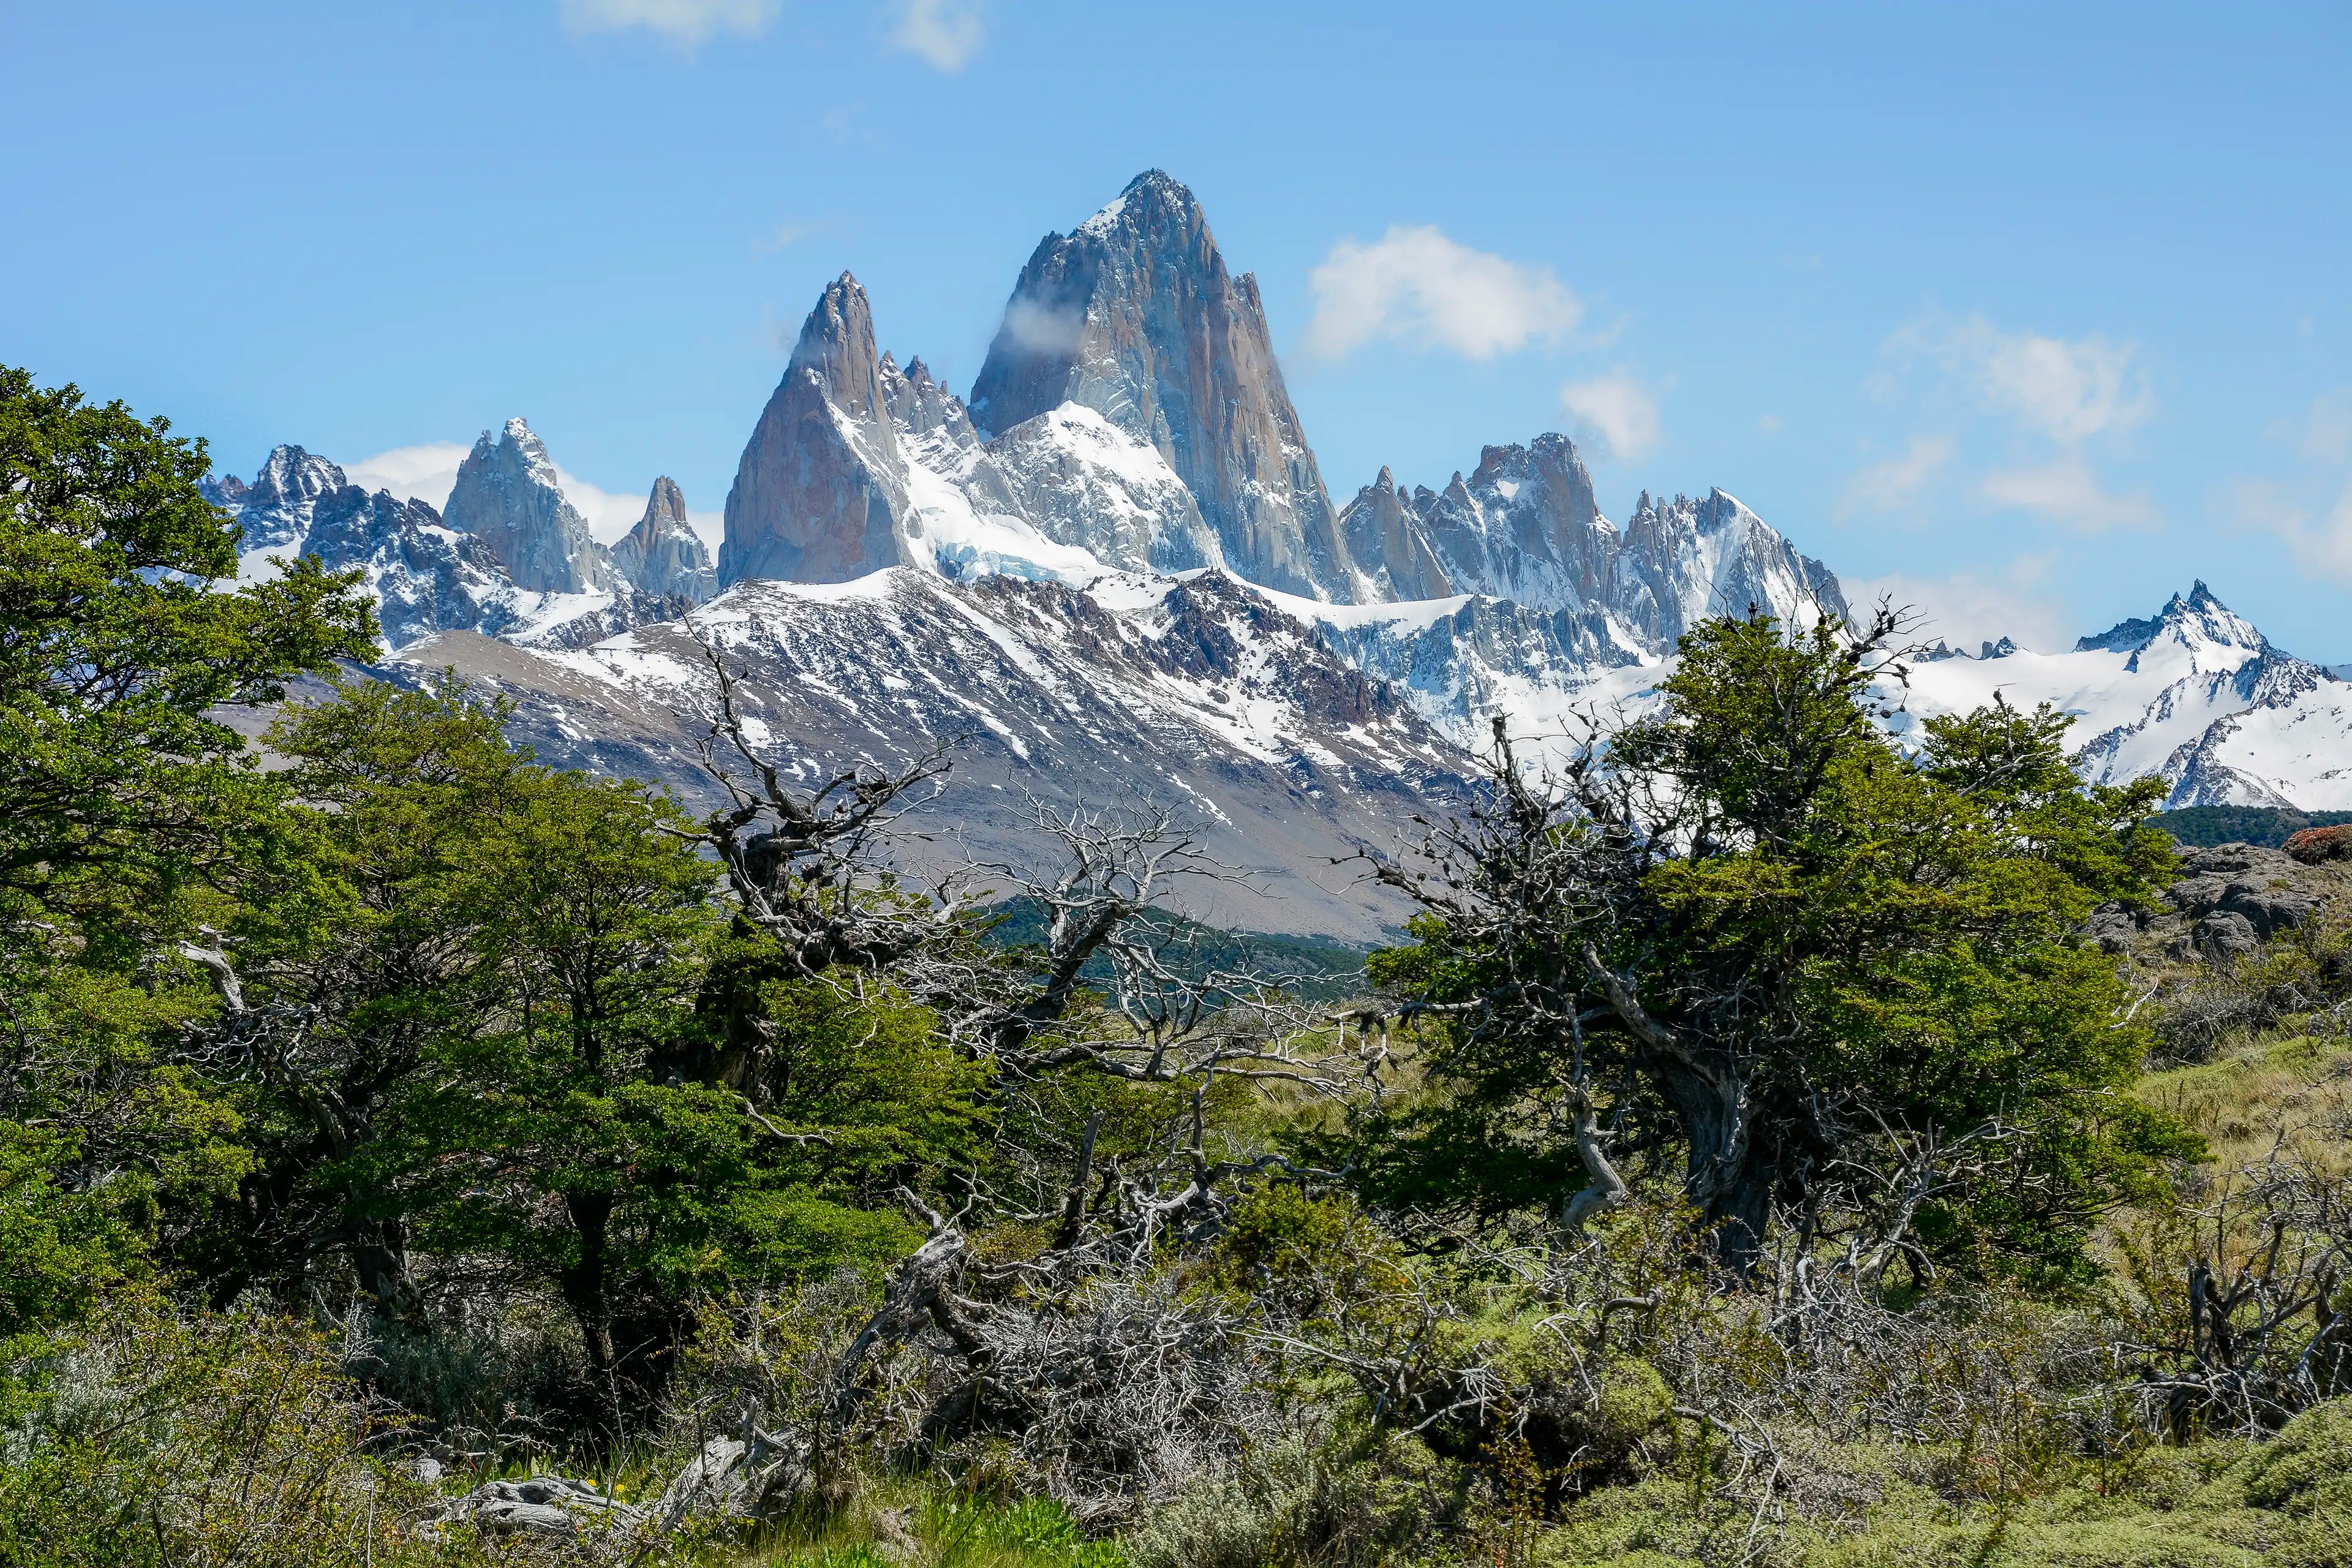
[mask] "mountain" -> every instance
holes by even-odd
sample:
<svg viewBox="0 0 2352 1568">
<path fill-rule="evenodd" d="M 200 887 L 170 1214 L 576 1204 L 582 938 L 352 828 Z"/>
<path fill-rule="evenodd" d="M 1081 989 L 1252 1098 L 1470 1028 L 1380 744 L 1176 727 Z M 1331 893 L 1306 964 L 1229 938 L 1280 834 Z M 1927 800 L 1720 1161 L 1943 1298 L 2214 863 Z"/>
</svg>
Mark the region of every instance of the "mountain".
<svg viewBox="0 0 2352 1568">
<path fill-rule="evenodd" d="M 1322 479 L 1284 384 L 1254 276 L 1231 274 L 1189 189 L 1156 169 L 1146 173 L 1069 235 L 1048 234 L 1022 270 L 971 396 L 971 417 L 982 429 L 1000 433 L 1071 404 L 1093 410 L 1121 431 L 1154 447 L 1190 492 L 1217 542 L 1223 564 L 1250 582 L 1319 600 L 1351 600 L 1358 590 Z"/>
<path fill-rule="evenodd" d="M 1488 447 L 1441 488 L 1407 485 L 1386 468 L 1336 513 L 1278 371 L 1255 282 L 1229 270 L 1191 193 L 1155 171 L 1068 235 L 1048 234 L 1022 270 L 967 405 L 919 357 L 881 350 L 873 300 L 848 272 L 824 287 L 741 452 L 715 570 L 670 479 L 656 479 L 639 523 L 608 552 L 593 543 L 539 440 L 520 419 L 474 444 L 446 511 L 353 489 L 333 465 L 293 447 L 276 450 L 251 484 L 223 479 L 210 491 L 255 542 L 292 544 L 364 571 L 383 609 L 394 680 L 448 665 L 517 700 L 515 728 L 549 762 L 655 779 L 703 804 L 716 797 L 697 760 L 709 731 L 713 654 L 742 671 L 751 733 L 794 778 L 902 762 L 956 737 L 956 768 L 898 852 L 912 870 L 1027 852 L 1038 807 L 1161 805 L 1189 816 L 1244 883 L 1202 882 L 1190 911 L 1220 925 L 1372 941 L 1405 912 L 1349 860 L 1414 836 L 1414 816 L 1463 804 L 1497 714 L 1541 756 L 1593 723 L 1651 704 L 1682 634 L 1707 616 L 1760 608 L 1796 625 L 1848 613 L 1838 578 L 1727 491 L 1636 499 L 1622 525 L 1604 515 L 1587 465 L 1565 435 Z M 1941 647 L 1911 663 L 1897 730 L 2003 695 L 2075 712 L 2087 776 L 2164 778 L 2174 805 L 2352 805 L 2352 712 L 2342 679 L 2278 650 L 2203 586 L 2056 655 L 1990 641 L 1974 657 Z"/>
<path fill-rule="evenodd" d="M 280 446 L 273 449 L 249 486 L 233 475 L 205 484 L 207 498 L 237 519 L 241 532 L 240 555 L 291 547 L 308 534 L 319 498 L 347 485 L 342 468 L 296 446 Z"/>
<path fill-rule="evenodd" d="M 916 560 L 907 530 L 911 510 L 896 427 L 885 401 L 870 305 L 856 278 L 845 271 L 823 294 L 805 323 L 781 381 L 755 426 L 726 501 L 724 538 L 717 569 L 721 584 L 760 577 L 806 582 L 842 582 Z"/>
<path fill-rule="evenodd" d="M 444 512 L 448 528 L 480 538 L 498 557 L 516 588 L 564 595 L 614 590 L 619 582 L 607 552 L 593 540 L 586 521 L 563 495 L 556 470 L 541 441 L 520 417 L 508 419 L 497 442 L 484 430 L 460 466 Z"/>
<path fill-rule="evenodd" d="M 692 605 L 709 599 L 716 590 L 716 575 L 709 550 L 688 523 L 682 494 L 674 480 L 663 475 L 655 479 L 644 514 L 629 533 L 611 548 L 610 558 L 615 574 L 646 593 L 659 597 L 675 597 Z"/>
<path fill-rule="evenodd" d="M 249 484 L 231 475 L 205 480 L 205 495 L 236 521 L 242 533 L 239 580 L 256 582 L 275 574 L 274 557 L 313 555 L 332 570 L 357 570 L 375 603 L 385 647 L 395 651 L 423 637 L 460 627 L 520 643 L 556 647 L 583 646 L 683 608 L 688 599 L 644 593 L 622 580 L 554 482 L 554 468 L 539 440 L 520 419 L 508 422 L 505 440 L 493 445 L 485 435 L 461 468 L 457 489 L 476 519 L 487 517 L 497 531 L 488 535 L 457 527 L 426 502 L 351 485 L 341 467 L 292 445 L 274 447 Z M 600 584 L 576 591 L 530 589 L 516 583 L 509 557 L 534 564 L 541 580 L 589 581 Z"/>
<path fill-rule="evenodd" d="M 1907 707 L 1916 716 L 1969 710 L 2000 695 L 2012 704 L 2028 707 L 2046 701 L 2076 717 L 2074 739 L 2082 748 L 2082 772 L 2097 783 L 2158 777 L 2168 785 L 2168 808 L 2238 805 L 2332 809 L 2352 807 L 2352 686 L 2329 670 L 2275 648 L 2255 626 L 2231 611 L 2200 581 L 2148 617 L 2128 619 L 2056 655 L 2030 652 L 2003 638 L 1974 658 L 1954 654 L 1920 662 L 1910 668 Z"/>
<path fill-rule="evenodd" d="M 1803 556 L 1736 499 L 1717 489 L 1696 501 L 1681 496 L 1661 503 L 1643 492 L 1622 534 L 1599 510 L 1590 473 L 1568 437 L 1548 432 L 1528 445 L 1487 446 L 1468 479 L 1457 471 L 1443 492 L 1419 487 L 1407 496 L 1386 468 L 1341 513 L 1350 550 L 1382 592 L 1377 598 L 1411 601 L 1472 594 L 1535 610 L 1598 613 L 1594 637 L 1633 655 L 1663 656 L 1689 625 L 1711 614 L 1742 614 L 1752 604 L 1787 618 L 1808 618 L 1819 610 L 1843 616 L 1847 608 L 1834 574 L 1820 562 Z"/>
</svg>

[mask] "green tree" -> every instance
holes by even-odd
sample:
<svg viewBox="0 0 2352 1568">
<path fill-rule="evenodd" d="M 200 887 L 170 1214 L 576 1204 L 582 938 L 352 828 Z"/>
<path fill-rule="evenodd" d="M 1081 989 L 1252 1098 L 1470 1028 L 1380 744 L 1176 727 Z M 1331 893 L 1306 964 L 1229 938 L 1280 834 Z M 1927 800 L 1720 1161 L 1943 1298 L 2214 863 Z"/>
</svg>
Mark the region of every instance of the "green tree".
<svg viewBox="0 0 2352 1568">
<path fill-rule="evenodd" d="M 1424 1155 L 1459 1183 L 1455 1202 L 1495 1209 L 1544 1200 L 1578 1215 L 1625 1191 L 1618 1163 L 1674 1161 L 1726 1264 L 1751 1267 L 1776 1207 L 1821 1226 L 1823 1195 L 1843 1180 L 1852 1222 L 1895 1247 L 1994 1258 L 2049 1277 L 2081 1271 L 2084 1223 L 2149 1182 L 2155 1158 L 2190 1147 L 2179 1131 L 2122 1095 L 2147 1049 L 2112 966 L 2074 933 L 2103 900 L 2146 900 L 2172 860 L 2168 840 L 2144 825 L 2155 788 L 2085 786 L 2066 764 L 2063 717 L 2000 707 L 1923 725 L 1908 748 L 1890 739 L 1874 694 L 1900 682 L 1890 616 L 1858 638 L 1826 620 L 1805 634 L 1759 616 L 1707 622 L 1686 635 L 1655 713 L 1585 749 L 1553 785 L 1530 778 L 1498 735 L 1496 805 L 1441 846 L 1433 876 L 1389 872 L 1423 899 L 1412 945 L 1379 956 L 1373 972 L 1437 1025 L 1425 1095 L 1380 1113 L 1367 1129 L 1365 1168 L 1383 1197 L 1431 1197 Z"/>
<path fill-rule="evenodd" d="M 375 654 L 373 615 L 352 576 L 327 575 L 314 561 L 296 561 L 274 580 L 223 594 L 213 585 L 236 573 L 237 528 L 198 492 L 209 465 L 204 443 L 169 436 L 167 420 L 139 421 L 121 403 L 88 406 L 76 387 L 37 391 L 26 372 L 0 367 L 0 897 L 25 912 L 108 914 L 150 927 L 160 898 L 222 864 L 277 791 L 218 710 L 278 700 L 288 677 Z"/>
<path fill-rule="evenodd" d="M 202 900 L 248 854 L 263 854 L 286 784 L 263 770 L 221 710 L 278 700 L 289 678 L 374 653 L 374 620 L 355 583 L 298 562 L 272 582 L 221 591 L 236 568 L 236 528 L 198 491 L 208 465 L 204 444 L 171 436 L 166 420 L 139 421 L 121 403 L 89 406 L 75 387 L 38 390 L 26 372 L 0 367 L 0 1145 L 5 1147 L 12 1322 L 24 1329 L 80 1310 L 90 1290 L 42 1285 L 76 1275 L 86 1286 L 138 1272 L 140 1252 L 181 1212 L 223 1198 L 243 1170 L 236 1118 L 171 1051 L 184 1026 L 212 1006 L 206 989 L 170 955 Z"/>
<path fill-rule="evenodd" d="M 427 1054 L 432 1071 L 402 1108 L 403 1136 L 376 1190 L 411 1216 L 417 1243 L 441 1252 L 492 1254 L 557 1291 L 578 1323 L 591 1368 L 622 1411 L 658 1392 L 699 1296 L 742 1281 L 785 1279 L 898 1257 L 915 1239 L 888 1195 L 893 1185 L 947 1162 L 966 1137 L 982 1071 L 940 1043 L 931 1016 L 873 976 L 770 984 L 757 1016 L 774 1075 L 759 1110 L 731 1086 L 683 1079 L 673 1064 L 698 1058 L 696 997 L 721 941 L 727 917 L 714 897 L 716 867 L 695 852 L 671 807 L 633 784 L 544 773 L 520 807 L 478 834 L 464 881 L 495 987 L 484 993 L 482 1026 L 443 1031 Z"/>
<path fill-rule="evenodd" d="M 289 708 L 268 731 L 268 746 L 293 764 L 280 775 L 296 797 L 282 809 L 272 857 L 243 868 L 240 907 L 223 920 L 254 1020 L 223 1034 L 205 1065 L 242 1120 L 257 1166 L 240 1185 L 236 1205 L 192 1238 L 180 1258 L 223 1302 L 256 1284 L 287 1294 L 313 1275 L 324 1254 L 336 1252 L 379 1309 L 406 1319 L 416 1311 L 402 1217 L 375 1203 L 369 1153 L 383 1117 L 427 1060 L 427 1047 L 453 1030 L 478 1029 L 497 995 L 497 952 L 472 888 L 481 844 L 544 786 L 545 774 L 501 732 L 509 710 L 446 678 L 416 690 L 373 681 L 337 681 L 331 698 Z"/>
</svg>

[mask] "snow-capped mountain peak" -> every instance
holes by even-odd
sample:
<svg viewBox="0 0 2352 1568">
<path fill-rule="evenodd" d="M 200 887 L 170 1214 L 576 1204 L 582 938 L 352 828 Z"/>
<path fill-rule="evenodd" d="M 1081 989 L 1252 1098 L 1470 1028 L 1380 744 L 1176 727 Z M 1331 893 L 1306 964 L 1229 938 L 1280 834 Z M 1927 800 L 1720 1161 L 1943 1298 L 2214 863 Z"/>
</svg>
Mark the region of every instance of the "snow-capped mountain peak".
<svg viewBox="0 0 2352 1568">
<path fill-rule="evenodd" d="M 2153 775 L 2168 784 L 2169 807 L 2206 805 L 2295 805 L 2311 810 L 2352 805 L 2352 689 L 2325 668 L 2277 649 L 2255 626 L 2229 608 L 2200 580 L 2185 595 L 2175 595 L 2152 616 L 2126 620 L 2056 655 L 2018 649 L 2006 637 L 1974 659 L 1964 655 L 1918 662 L 1910 670 L 1907 705 L 1914 713 L 1963 712 L 2000 696 L 2026 708 L 2046 701 L 2073 717 L 2082 771 L 2094 781 L 2116 783 Z"/>
<path fill-rule="evenodd" d="M 2175 594 L 2154 617 L 2126 620 L 2103 633 L 2079 639 L 2075 652 L 2105 651 L 2126 653 L 2134 662 L 2128 667 L 2137 670 L 2140 658 L 2165 649 L 2179 649 L 2192 669 L 2203 672 L 2235 669 L 2248 659 L 2270 652 L 2269 641 L 2252 624 L 2223 605 L 2200 579 L 2187 595 Z"/>
</svg>

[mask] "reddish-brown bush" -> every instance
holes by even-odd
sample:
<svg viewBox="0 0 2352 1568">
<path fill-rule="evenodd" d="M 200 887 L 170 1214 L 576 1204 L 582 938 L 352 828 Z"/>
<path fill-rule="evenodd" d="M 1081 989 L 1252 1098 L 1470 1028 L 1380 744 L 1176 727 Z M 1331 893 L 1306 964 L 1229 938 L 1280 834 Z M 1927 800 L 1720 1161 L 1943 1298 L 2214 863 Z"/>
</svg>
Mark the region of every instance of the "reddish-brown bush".
<svg viewBox="0 0 2352 1568">
<path fill-rule="evenodd" d="M 2305 829 L 2288 837 L 2283 847 L 2287 855 L 2305 864 L 2316 864 L 2329 860 L 2352 860 L 2352 824 Z"/>
</svg>

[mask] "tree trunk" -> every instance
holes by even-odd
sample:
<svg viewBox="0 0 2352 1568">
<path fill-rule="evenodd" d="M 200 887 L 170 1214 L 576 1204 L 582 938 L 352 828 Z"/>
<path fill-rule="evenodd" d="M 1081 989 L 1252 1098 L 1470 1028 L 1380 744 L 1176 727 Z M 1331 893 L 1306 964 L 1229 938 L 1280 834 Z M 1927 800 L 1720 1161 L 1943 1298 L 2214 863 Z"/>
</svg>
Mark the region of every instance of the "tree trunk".
<svg viewBox="0 0 2352 1568">
<path fill-rule="evenodd" d="M 1754 1138 L 1746 1088 L 1728 1058 L 1698 1062 L 1673 1061 L 1653 1065 L 1657 1079 L 1675 1110 L 1686 1141 L 1685 1195 L 1700 1211 L 1708 1247 L 1719 1266 L 1738 1279 L 1750 1275 L 1760 1257 L 1775 1185 L 1769 1163 L 1760 1156 Z"/>
<path fill-rule="evenodd" d="M 562 1271 L 560 1281 L 561 1290 L 579 1326 L 590 1367 L 602 1379 L 608 1379 L 614 1370 L 614 1357 L 607 1275 L 606 1234 L 614 1201 L 608 1194 L 572 1194 L 566 1198 L 567 1210 L 579 1239 L 579 1256 L 572 1265 Z"/>
</svg>

